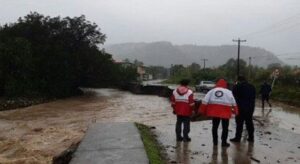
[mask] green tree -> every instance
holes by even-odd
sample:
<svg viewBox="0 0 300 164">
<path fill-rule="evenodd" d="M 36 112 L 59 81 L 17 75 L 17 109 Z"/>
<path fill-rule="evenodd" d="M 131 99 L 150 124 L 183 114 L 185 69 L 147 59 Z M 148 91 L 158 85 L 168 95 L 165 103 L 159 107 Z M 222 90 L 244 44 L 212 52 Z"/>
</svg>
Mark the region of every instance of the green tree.
<svg viewBox="0 0 300 164">
<path fill-rule="evenodd" d="M 58 97 L 72 95 L 78 91 L 78 86 L 94 86 L 101 87 L 114 86 L 118 85 L 118 80 L 123 72 L 121 67 L 114 63 L 111 55 L 99 50 L 98 45 L 104 43 L 106 37 L 100 30 L 97 25 L 86 20 L 84 15 L 72 18 L 68 17 L 64 18 L 44 16 L 38 13 L 33 12 L 20 19 L 15 23 L 0 26 L 0 89 L 5 96 L 53 96 Z"/>
<path fill-rule="evenodd" d="M 228 78 L 228 79 L 233 81 L 235 80 L 237 75 L 236 76 L 237 68 L 237 60 L 236 60 L 232 58 L 230 59 L 223 65 L 218 68 L 222 70 L 223 70 L 223 76 Z M 247 75 L 247 64 L 244 60 L 240 60 L 240 74 L 243 75 Z"/>
<path fill-rule="evenodd" d="M 189 70 L 190 74 L 193 74 L 199 71 L 200 71 L 201 67 L 200 65 L 196 63 L 193 63 L 186 68 Z"/>
</svg>

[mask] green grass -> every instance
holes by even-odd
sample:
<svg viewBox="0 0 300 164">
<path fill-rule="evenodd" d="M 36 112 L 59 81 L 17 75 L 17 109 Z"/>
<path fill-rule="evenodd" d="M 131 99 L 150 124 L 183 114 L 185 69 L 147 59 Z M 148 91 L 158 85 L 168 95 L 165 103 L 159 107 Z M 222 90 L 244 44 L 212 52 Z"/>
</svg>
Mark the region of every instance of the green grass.
<svg viewBox="0 0 300 164">
<path fill-rule="evenodd" d="M 142 140 L 144 144 L 145 149 L 150 162 L 150 164 L 165 164 L 166 162 L 164 158 L 163 157 L 163 148 L 158 142 L 155 135 L 153 133 L 150 128 L 150 127 L 140 124 L 136 123 L 136 125 L 141 135 Z"/>
<path fill-rule="evenodd" d="M 292 86 L 288 87 L 280 87 L 274 88 L 271 94 L 271 99 L 283 102 L 289 104 L 289 105 L 300 106 L 300 89 L 296 87 L 291 87 Z"/>
</svg>

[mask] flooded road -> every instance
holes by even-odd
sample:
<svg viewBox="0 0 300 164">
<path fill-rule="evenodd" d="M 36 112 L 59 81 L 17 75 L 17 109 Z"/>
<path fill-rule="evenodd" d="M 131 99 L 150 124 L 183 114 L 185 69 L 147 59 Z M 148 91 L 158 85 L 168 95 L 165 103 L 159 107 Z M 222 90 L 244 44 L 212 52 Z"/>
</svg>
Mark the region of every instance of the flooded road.
<svg viewBox="0 0 300 164">
<path fill-rule="evenodd" d="M 169 163 L 183 163 L 187 164 L 200 163 L 255 163 L 259 161 L 261 163 L 300 163 L 300 135 L 299 131 L 300 123 L 300 109 L 295 109 L 281 104 L 275 105 L 271 113 L 262 115 L 261 110 L 257 105 L 255 116 L 265 125 L 263 126 L 255 121 L 256 132 L 255 143 L 250 145 L 244 140 L 239 144 L 232 144 L 228 149 L 223 149 L 219 146 L 213 148 L 211 136 L 211 125 L 210 121 L 193 122 L 191 125 L 191 131 L 190 135 L 193 140 L 189 143 L 176 143 L 174 131 L 176 118 L 172 113 L 173 112 L 167 99 L 162 97 L 146 95 L 134 95 L 128 92 L 121 91 L 110 89 L 93 90 L 84 96 L 71 98 L 29 107 L 27 108 L 0 112 L 0 163 L 51 163 L 53 157 L 60 153 L 72 144 L 81 140 L 89 124 L 97 122 L 137 122 L 156 127 L 152 130 L 157 134 L 159 140 L 165 148 L 168 155 L 167 159 Z M 229 138 L 233 137 L 235 129 L 234 121 L 232 118 L 230 126 Z M 199 94 L 200 97 L 204 95 Z"/>
<path fill-rule="evenodd" d="M 159 125 L 157 129 L 160 142 L 164 145 L 167 151 L 169 163 L 181 163 L 185 164 L 208 163 L 235 163 L 239 164 L 262 163 L 300 163 L 300 158 L 299 154 L 300 150 L 300 135 L 299 131 L 300 119 L 300 110 L 283 104 L 275 104 L 271 111 L 267 108 L 263 114 L 258 101 L 254 115 L 257 121 L 254 121 L 256 130 L 255 131 L 255 143 L 249 143 L 246 141 L 247 137 L 247 133 L 245 130 L 241 143 L 231 143 L 230 148 L 222 148 L 219 144 L 217 147 L 212 145 L 212 138 L 211 129 L 212 125 L 210 121 L 193 122 L 191 125 L 191 131 L 190 135 L 192 139 L 192 143 L 178 143 L 175 139 L 174 133 L 175 115 L 172 124 Z M 228 139 L 233 138 L 235 133 L 235 123 L 234 119 L 230 119 L 229 134 Z M 196 93 L 196 96 L 200 98 L 204 96 L 203 94 Z M 219 135 L 221 135 L 221 127 L 219 127 Z"/>
</svg>

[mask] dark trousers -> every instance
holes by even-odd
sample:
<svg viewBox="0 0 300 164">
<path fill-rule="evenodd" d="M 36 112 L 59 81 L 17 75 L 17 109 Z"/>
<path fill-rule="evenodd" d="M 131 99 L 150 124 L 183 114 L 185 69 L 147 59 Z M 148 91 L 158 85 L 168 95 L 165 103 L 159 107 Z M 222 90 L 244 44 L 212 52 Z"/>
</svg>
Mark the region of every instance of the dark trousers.
<svg viewBox="0 0 300 164">
<path fill-rule="evenodd" d="M 183 138 L 189 138 L 188 133 L 189 135 L 190 129 L 190 117 L 188 116 L 179 116 L 178 114 L 177 118 L 176 127 L 175 132 L 176 130 L 176 135 L 177 139 L 180 138 L 182 138 L 181 134 L 182 128 L 182 124 L 183 126 Z"/>
<path fill-rule="evenodd" d="M 223 143 L 226 143 L 227 141 L 228 133 L 229 119 L 213 118 L 212 121 L 213 126 L 212 127 L 213 143 L 217 144 L 218 142 L 218 129 L 221 119 L 222 121 L 222 133 L 221 138 Z"/>
<path fill-rule="evenodd" d="M 272 107 L 269 101 L 269 95 L 262 95 L 261 99 L 262 103 L 262 109 L 264 109 L 264 102 L 266 101 L 271 109 L 271 107 Z"/>
<path fill-rule="evenodd" d="M 242 135 L 243 130 L 243 126 L 245 122 L 246 124 L 246 128 L 248 132 L 249 138 L 253 140 L 254 138 L 254 130 L 253 119 L 253 115 L 251 114 L 247 115 L 239 115 L 235 117 L 236 121 L 236 133 L 235 138 L 239 140 L 240 140 Z"/>
</svg>

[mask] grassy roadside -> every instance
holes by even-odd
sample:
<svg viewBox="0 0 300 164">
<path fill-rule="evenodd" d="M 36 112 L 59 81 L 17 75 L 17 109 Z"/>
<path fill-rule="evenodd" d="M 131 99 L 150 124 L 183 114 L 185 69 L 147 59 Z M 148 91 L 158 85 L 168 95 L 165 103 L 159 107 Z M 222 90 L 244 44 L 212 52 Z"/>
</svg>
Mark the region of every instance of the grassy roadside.
<svg viewBox="0 0 300 164">
<path fill-rule="evenodd" d="M 285 87 L 287 88 L 276 88 L 272 91 L 271 95 L 271 99 L 282 102 L 286 104 L 295 106 L 300 107 L 300 89 L 298 88 L 291 88 Z"/>
<path fill-rule="evenodd" d="M 135 124 L 139 131 L 141 135 L 142 140 L 144 144 L 147 155 L 149 159 L 150 164 L 166 164 L 166 161 L 163 156 L 163 148 L 158 142 L 155 135 L 151 132 L 151 128 L 142 124 L 136 123 Z"/>
</svg>

